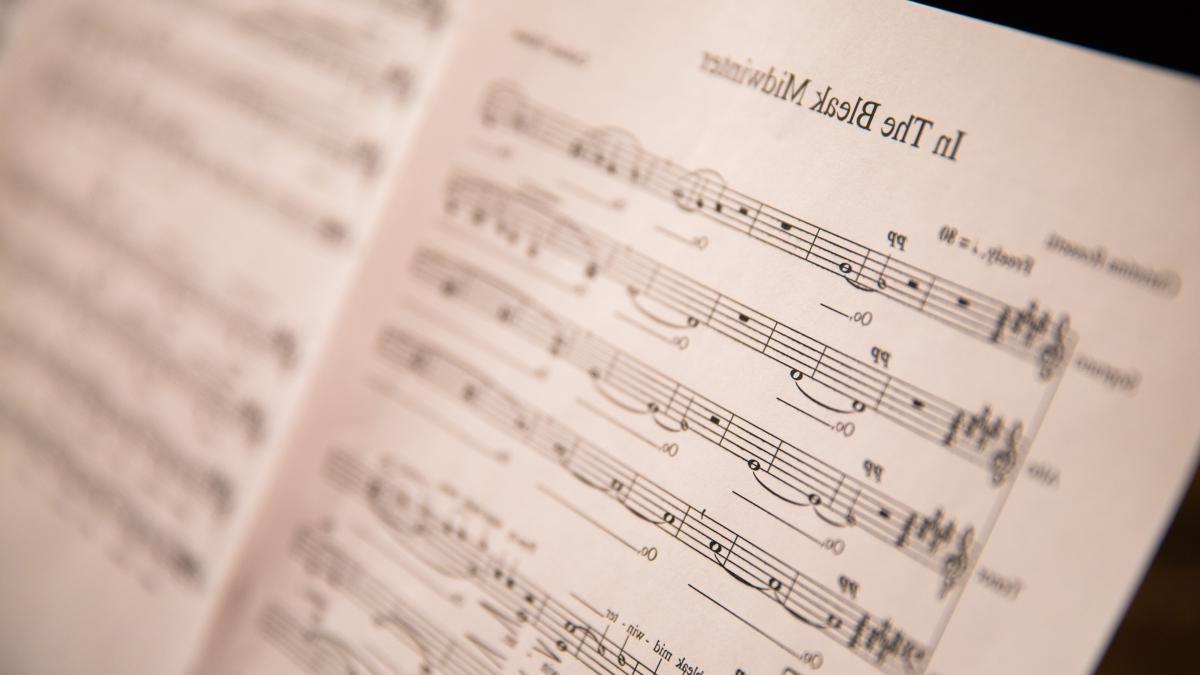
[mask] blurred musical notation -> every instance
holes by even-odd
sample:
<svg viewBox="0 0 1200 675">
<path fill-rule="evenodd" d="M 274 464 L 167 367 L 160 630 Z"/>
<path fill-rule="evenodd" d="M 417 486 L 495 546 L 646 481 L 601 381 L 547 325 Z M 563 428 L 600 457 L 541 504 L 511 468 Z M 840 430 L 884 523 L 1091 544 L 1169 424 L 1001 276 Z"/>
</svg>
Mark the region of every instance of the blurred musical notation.
<svg viewBox="0 0 1200 675">
<path fill-rule="evenodd" d="M 153 320 L 144 314 L 140 316 L 123 307 L 104 305 L 105 295 L 100 288 L 76 283 L 53 252 L 38 250 L 37 246 L 6 238 L 8 234 L 0 234 L 7 276 L 26 291 L 26 302 L 43 294 L 50 301 L 40 304 L 41 310 L 56 306 L 61 307 L 64 314 L 73 315 L 90 327 L 99 329 L 118 349 L 131 369 L 141 367 L 154 373 L 154 377 L 168 383 L 173 392 L 182 393 L 195 409 L 206 411 L 206 417 L 217 419 L 222 426 L 240 429 L 243 442 L 252 445 L 260 443 L 264 435 L 264 411 L 254 400 L 238 400 L 230 385 L 215 373 L 223 368 L 210 369 L 200 362 L 172 353 L 177 348 L 155 329 Z M 205 351 L 200 359 L 211 359 L 213 352 Z"/>
<path fill-rule="evenodd" d="M 0 322 L 0 340 L 6 359 L 19 359 L 22 365 L 7 363 L 10 374 L 32 365 L 53 380 L 54 409 L 61 411 L 77 405 L 97 427 L 114 432 L 127 452 L 139 450 L 145 454 L 151 479 L 146 483 L 165 494 L 163 483 L 172 483 L 191 497 L 179 499 L 179 504 L 202 503 L 215 521 L 219 521 L 230 515 L 234 507 L 233 480 L 219 468 L 191 456 L 155 421 L 124 406 L 113 394 L 105 383 L 84 368 L 53 352 L 26 332 Z M 21 415 L 20 424 L 36 437 L 51 434 L 51 427 L 41 414 Z M 7 411 L 16 418 L 16 407 Z"/>
<path fill-rule="evenodd" d="M 30 451 L 28 455 L 35 463 L 47 465 L 53 472 L 56 485 L 52 492 L 62 494 L 64 499 L 74 502 L 70 508 L 82 512 L 89 521 L 105 520 L 116 528 L 110 544 L 119 548 L 111 554 L 123 559 L 143 552 L 156 568 L 166 571 L 169 579 L 192 591 L 199 591 L 207 580 L 206 567 L 202 553 L 180 537 L 174 524 L 161 523 L 143 507 L 124 485 L 106 478 L 73 452 L 65 442 L 32 418 L 18 413 L 8 401 L 0 402 L 0 426 L 8 432 L 7 439 L 19 439 Z M 98 526 L 93 523 L 84 527 L 90 531 Z"/>
<path fill-rule="evenodd" d="M 349 3 L 334 10 L 315 3 L 121 0 L 103 4 L 74 0 L 23 4 L 12 11 L 23 32 L 3 35 L 23 66 L 4 72 L 5 118 L 0 129 L 0 346 L 0 400 L 17 484 L 42 487 L 115 526 L 116 538 L 96 548 L 149 549 L 187 597 L 198 603 L 209 583 L 207 571 L 225 554 L 257 466 L 272 453 L 272 440 L 310 362 L 309 346 L 331 323 L 343 277 L 354 262 L 354 248 L 399 147 L 391 138 L 409 120 L 417 85 L 446 25 L 447 7 L 442 0 Z M 178 611 L 169 620 L 191 620 Z"/>
<path fill-rule="evenodd" d="M 625 181 L 653 195 L 674 202 L 682 211 L 695 213 L 846 280 L 853 288 L 885 297 L 966 334 L 996 346 L 1034 364 L 1041 379 L 1049 380 L 1062 366 L 1071 324 L 1066 314 L 1054 315 L 1032 300 L 1025 308 L 1011 305 L 899 260 L 895 256 L 869 247 L 728 187 L 719 173 L 711 169 L 689 170 L 644 150 L 633 135 L 619 128 L 587 126 L 560 112 L 532 101 L 518 86 L 510 83 L 497 83 L 487 93 L 480 112 L 485 125 L 503 127 Z"/>
<path fill-rule="evenodd" d="M 46 176 L 38 175 L 28 167 L 19 165 L 14 157 L 6 157 L 0 167 L 0 187 L 9 203 L 36 214 L 50 216 L 38 219 L 38 223 L 63 230 L 68 237 L 61 245 L 94 246 L 118 259 L 123 269 L 140 273 L 139 285 L 160 288 L 170 302 L 182 305 L 220 326 L 226 340 L 260 352 L 276 362 L 281 372 L 293 368 L 300 356 L 293 331 L 285 326 L 267 326 L 261 316 L 249 308 L 241 307 L 216 293 L 194 271 L 180 269 L 112 222 L 97 213 L 96 204 L 66 194 Z M 24 225 L 9 220 L 5 227 L 15 230 Z"/>
<path fill-rule="evenodd" d="M 371 574 L 363 564 L 335 542 L 329 534 L 310 529 L 297 532 L 294 547 L 296 556 L 307 573 L 322 580 L 349 600 L 369 617 L 372 624 L 403 641 L 420 655 L 421 671 L 459 673 L 470 675 L 495 672 L 486 661 L 467 647 L 397 593 L 389 589 L 388 584 Z"/>
<path fill-rule="evenodd" d="M 286 610 L 277 606 L 271 606 L 262 613 L 258 628 L 267 641 L 285 654 L 307 672 L 313 675 L 323 675 L 327 673 L 337 673 L 349 675 L 378 675 L 380 670 L 364 663 L 353 648 L 347 645 L 345 641 L 329 631 L 316 627 L 307 626 Z"/>
</svg>

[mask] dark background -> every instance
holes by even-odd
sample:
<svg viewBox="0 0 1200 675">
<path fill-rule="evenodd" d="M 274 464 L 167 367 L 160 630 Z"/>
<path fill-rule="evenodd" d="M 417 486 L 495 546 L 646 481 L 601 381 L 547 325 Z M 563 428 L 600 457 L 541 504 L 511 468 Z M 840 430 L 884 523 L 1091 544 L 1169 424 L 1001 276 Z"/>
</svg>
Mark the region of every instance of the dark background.
<svg viewBox="0 0 1200 675">
<path fill-rule="evenodd" d="M 1164 2 L 1111 3 L 1105 8 L 1101 3 L 1007 2 L 950 2 L 934 0 L 921 0 L 922 4 L 1029 32 L 1072 44 L 1195 75 L 1200 74 L 1197 68 L 1199 47 L 1194 7 L 1191 3 L 1176 3 L 1174 7 Z"/>
<path fill-rule="evenodd" d="M 1172 525 L 1097 671 L 1097 675 L 1123 675 L 1129 673 L 1168 675 L 1200 672 L 1196 651 L 1200 644 L 1200 564 L 1200 477 L 1193 477 L 1190 488 Z"/>
<path fill-rule="evenodd" d="M 1200 673 L 1200 562 L 1200 476 L 1193 476 L 1185 499 L 1098 668 L 1097 675 L 1153 674 L 1164 675 Z M 1101 9 L 1097 3 L 1070 3 L 1071 12 L 1065 12 L 1067 4 L 1010 2 L 1002 4 L 928 1 L 921 3 L 1084 47 L 1196 76 L 1200 42 L 1195 23 L 1183 8 L 1169 8 L 1161 3 L 1112 4 L 1112 9 Z M 1058 623 L 1071 620 L 1069 616 L 1046 617 L 1046 631 L 1067 630 Z M 1136 500 L 1138 495 L 1126 495 L 1125 499 Z M 1088 612 L 1088 607 L 1079 607 L 1078 612 Z"/>
</svg>

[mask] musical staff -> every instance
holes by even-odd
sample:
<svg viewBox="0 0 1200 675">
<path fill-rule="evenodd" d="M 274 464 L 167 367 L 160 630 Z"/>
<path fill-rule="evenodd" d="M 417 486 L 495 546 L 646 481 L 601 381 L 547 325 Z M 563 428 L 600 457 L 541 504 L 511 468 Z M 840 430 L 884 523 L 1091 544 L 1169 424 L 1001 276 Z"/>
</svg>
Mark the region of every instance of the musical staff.
<svg viewBox="0 0 1200 675">
<path fill-rule="evenodd" d="M 299 7 L 273 6 L 268 10 L 203 0 L 172 0 L 216 23 L 221 23 L 240 39 L 259 44 L 322 73 L 327 83 L 334 82 L 351 92 L 366 92 L 391 99 L 393 105 L 407 103 L 413 87 L 423 74 L 420 63 L 397 64 L 394 59 L 394 39 L 412 43 L 436 38 L 452 11 L 443 0 L 356 0 L 356 4 L 366 5 L 371 16 L 372 40 L 358 34 L 354 40 L 334 39 L 331 35 L 351 34 L 351 22 L 357 11 L 323 14 L 319 27 L 313 25 L 309 11 Z"/>
<path fill-rule="evenodd" d="M 113 311 L 94 300 L 88 289 L 72 282 L 61 262 L 55 264 L 55 256 L 38 250 L 36 246 L 18 243 L 5 233 L 0 233 L 0 259 L 7 263 L 2 273 L 14 282 L 28 284 L 36 292 L 48 294 L 69 313 L 75 313 L 106 334 L 130 359 L 150 365 L 156 374 L 168 380 L 195 404 L 240 433 L 245 443 L 252 446 L 262 442 L 266 432 L 265 412 L 259 403 L 251 399 L 239 400 L 222 379 L 180 358 L 162 338 L 148 333 L 144 327 L 130 321 L 118 311 Z"/>
<path fill-rule="evenodd" d="M 1071 328 L 1067 314 L 1053 315 L 1033 300 L 1022 309 L 921 269 L 755 199 L 726 185 L 721 175 L 711 169 L 689 170 L 644 151 L 634 136 L 616 128 L 592 128 L 528 99 L 518 87 L 502 82 L 491 87 L 480 110 L 484 124 L 506 127 L 521 135 L 617 177 L 653 195 L 671 201 L 684 211 L 698 213 L 717 223 L 846 280 L 855 289 L 875 293 L 1035 364 L 1040 378 L 1048 381 L 1062 365 Z"/>
<path fill-rule="evenodd" d="M 342 219 L 329 216 L 304 198 L 266 183 L 262 177 L 232 161 L 219 156 L 217 151 L 202 144 L 198 138 L 177 133 L 178 122 L 173 115 L 142 99 L 127 86 L 117 86 L 81 63 L 56 62 L 42 67 L 40 75 L 41 96 L 61 112 L 70 115 L 85 115 L 92 124 L 102 121 L 147 147 L 154 148 L 164 157 L 184 167 L 227 193 L 229 199 L 254 204 L 281 226 L 306 232 L 325 245 L 339 248 L 352 234 Z"/>
<path fill-rule="evenodd" d="M 422 655 L 424 670 L 470 675 L 482 675 L 497 672 L 477 654 L 452 637 L 450 633 L 430 620 L 370 572 L 328 534 L 311 528 L 303 528 L 295 534 L 293 550 L 306 572 L 322 579 L 331 587 L 355 603 L 377 626 L 399 637 Z"/>
<path fill-rule="evenodd" d="M 153 563 L 164 570 L 185 589 L 196 592 L 205 586 L 207 568 L 201 554 L 179 538 L 172 529 L 159 524 L 140 507 L 123 487 L 108 479 L 77 455 L 57 433 L 20 412 L 16 404 L 0 398 L 0 429 L 15 436 L 32 459 L 46 464 L 57 476 L 63 494 L 84 504 L 89 515 L 109 519 L 119 532 L 122 549 L 142 549 Z"/>
<path fill-rule="evenodd" d="M 787 368 L 798 387 L 811 381 L 846 399 L 844 413 L 869 410 L 929 440 L 966 452 L 962 455 L 974 461 L 998 444 L 1003 458 L 1017 455 L 1029 442 L 1021 436 L 1021 421 L 1006 421 L 986 407 L 988 433 L 960 433 L 958 428 L 976 417 L 959 406 L 897 378 L 727 296 L 550 209 L 544 203 L 484 179 L 457 174 L 448 184 L 445 208 L 451 215 L 466 216 L 475 226 L 489 222 L 524 241 L 537 241 L 541 250 L 551 251 L 583 268 L 588 277 L 606 277 L 625 288 L 639 309 L 660 323 L 681 330 L 703 326 Z M 1000 485 L 1011 473 L 1011 461 L 991 461 L 993 484 Z M 664 309 L 667 316 L 645 309 L 637 299 L 645 299 Z"/>
<path fill-rule="evenodd" d="M 635 675 L 641 673 L 648 675 L 657 671 L 624 649 L 623 644 L 607 636 L 607 631 L 599 631 L 526 577 L 513 571 L 498 558 L 467 539 L 456 536 L 451 522 L 429 506 L 397 479 L 373 471 L 348 451 L 336 448 L 328 452 L 323 471 L 335 487 L 361 497 L 381 523 L 405 544 L 405 550 L 422 559 L 434 570 L 445 575 L 470 581 L 500 607 L 505 626 L 514 630 L 526 625 L 550 642 L 547 654 L 555 661 L 568 654 L 594 673 Z"/>
<path fill-rule="evenodd" d="M 346 163 L 369 179 L 375 172 L 379 164 L 378 149 L 353 139 L 354 130 L 345 127 L 344 121 L 324 111 L 320 102 L 307 99 L 305 92 L 284 87 L 283 83 L 265 80 L 248 73 L 233 74 L 221 63 L 185 49 L 180 45 L 147 40 L 137 18 L 111 9 L 101 12 L 92 7 L 81 6 L 72 9 L 65 19 L 74 30 L 78 49 L 149 66 L 178 82 L 185 83 L 216 101 L 220 101 L 275 131 L 311 148 L 331 161 Z"/>
<path fill-rule="evenodd" d="M 235 307 L 177 268 L 162 260 L 133 238 L 121 233 L 119 228 L 101 218 L 81 200 L 69 196 L 59 187 L 8 156 L 0 165 L 0 187 L 9 205 L 18 205 L 50 216 L 37 222 L 48 222 L 120 257 L 125 269 L 137 270 L 174 299 L 211 318 L 223 328 L 228 335 L 247 347 L 269 353 L 283 370 L 291 369 L 299 358 L 295 334 L 285 327 L 269 328 L 253 313 Z"/>
<path fill-rule="evenodd" d="M 948 560 L 939 558 L 943 548 L 972 528 L 948 517 L 940 508 L 927 515 L 854 478 L 826 462 L 665 375 L 592 334 L 556 319 L 551 332 L 545 323 L 547 315 L 529 311 L 527 305 L 522 312 L 509 311 L 509 327 L 588 375 L 609 401 L 631 413 L 650 416 L 659 427 L 671 433 L 691 432 L 743 462 L 761 488 L 786 503 L 811 508 L 816 516 L 835 527 L 857 527 L 882 542 L 900 550 L 930 570 L 943 574 Z M 426 281 L 455 287 L 454 296 L 469 303 L 476 298 L 485 314 L 493 314 L 495 306 L 514 307 L 512 302 L 494 303 L 495 298 L 473 292 L 494 290 L 496 286 L 464 283 L 463 269 L 450 268 L 454 281 L 446 281 L 447 267 L 425 267 L 425 262 L 448 263 L 443 257 L 428 258 L 428 251 L 418 253 L 417 264 Z"/>
<path fill-rule="evenodd" d="M 634 380 L 648 380 L 653 383 L 649 390 L 669 399 L 664 406 L 635 389 L 637 403 L 631 412 L 647 412 L 646 406 L 655 406 L 655 417 L 672 415 L 674 403 L 684 400 L 673 394 L 681 386 L 628 354 L 616 350 L 584 329 L 560 317 L 484 271 L 428 250 L 422 250 L 414 259 L 414 276 L 442 291 L 446 298 L 457 300 L 488 316 L 492 316 L 518 335 L 556 356 L 567 360 L 599 382 L 613 381 L 610 369 L 642 371 Z M 1021 423 L 1006 424 L 985 406 L 982 413 L 955 412 L 942 430 L 926 428 L 923 435 L 971 464 L 989 472 L 992 485 L 1001 485 L 1012 473 L 1012 464 L 1031 441 L 1021 436 Z M 793 369 L 790 374 L 794 381 L 805 374 Z M 864 406 L 854 406 L 845 413 L 862 412 Z M 915 414 L 924 413 L 924 401 Z M 811 367 L 814 372 L 821 366 L 816 362 Z"/>
<path fill-rule="evenodd" d="M 585 485 L 614 499 L 634 516 L 654 526 L 699 555 L 718 566 L 738 582 L 769 597 L 794 618 L 821 631 L 856 654 L 890 672 L 906 673 L 921 672 L 928 655 L 924 647 L 887 619 L 880 620 L 841 595 L 736 532 L 702 510 L 690 504 L 554 420 L 528 406 L 470 366 L 394 328 L 385 328 L 377 337 L 376 352 L 402 372 L 411 372 L 442 392 L 459 399 L 467 409 L 561 467 Z"/>
<path fill-rule="evenodd" d="M 942 573 L 947 562 L 938 558 L 943 548 L 971 527 L 961 527 L 939 508 L 927 515 L 866 484 L 665 375 L 589 333 L 562 323 L 554 324 L 572 337 L 562 339 L 556 334 L 549 339 L 552 352 L 589 376 L 596 385 L 605 385 L 620 396 L 620 401 L 608 399 L 633 414 L 651 415 L 658 426 L 669 432 L 691 432 L 742 461 L 762 488 L 788 504 L 813 508 L 813 513 L 826 522 L 837 527 L 858 527 L 877 539 L 900 550 L 930 570 Z M 544 318 L 524 311 L 510 318 L 510 327 L 536 342 L 539 347 L 546 347 L 547 330 L 533 325 Z M 490 286 L 466 285 L 458 274 L 455 297 L 469 302 L 473 296 L 469 289 L 486 289 Z M 442 278 L 427 270 L 425 279 L 432 281 Z M 422 252 L 417 265 L 429 259 Z M 485 312 L 494 305 L 484 305 Z"/>
<path fill-rule="evenodd" d="M 234 505 L 236 488 L 232 479 L 219 469 L 192 458 L 154 422 L 122 406 L 100 380 L 53 352 L 46 345 L 48 341 L 34 339 L 0 319 L 0 344 L 3 348 L 3 358 L 19 358 L 24 364 L 36 366 L 57 385 L 61 404 L 76 400 L 96 418 L 121 435 L 126 448 L 143 452 L 154 470 L 176 482 L 194 498 L 208 504 L 214 518 L 220 520 L 229 515 Z M 48 433 L 45 423 L 32 416 L 25 416 L 25 421 L 40 433 Z"/>
<path fill-rule="evenodd" d="M 358 675 L 377 675 L 377 670 L 365 664 L 351 647 L 330 632 L 317 628 L 308 628 L 281 607 L 270 605 L 262 613 L 259 620 L 259 631 L 272 644 L 301 667 L 314 675 L 324 675 L 328 673 L 338 673 Z"/>
</svg>

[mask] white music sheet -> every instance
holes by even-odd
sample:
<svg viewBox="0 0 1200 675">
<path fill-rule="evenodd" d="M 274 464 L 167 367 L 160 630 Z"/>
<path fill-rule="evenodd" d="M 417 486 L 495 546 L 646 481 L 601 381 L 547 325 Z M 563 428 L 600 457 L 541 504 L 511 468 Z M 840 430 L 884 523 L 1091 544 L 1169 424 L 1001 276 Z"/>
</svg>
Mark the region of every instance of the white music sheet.
<svg viewBox="0 0 1200 675">
<path fill-rule="evenodd" d="M 213 623 L 197 672 L 544 673 L 1081 673 L 1093 668 L 1196 463 L 1199 318 L 1195 253 L 1200 91 L 1193 80 L 916 6 L 893 3 L 557 3 L 535 1 L 479 6 L 468 18 L 325 354 Z"/>
<path fill-rule="evenodd" d="M 106 2 L 29 2 L 18 5 L 4 31 L 0 89 L 0 608 L 0 671 L 16 673 L 181 673 L 190 663 L 263 470 L 273 459 L 294 400 L 337 308 L 453 18 L 439 3 L 223 1 Z"/>
</svg>

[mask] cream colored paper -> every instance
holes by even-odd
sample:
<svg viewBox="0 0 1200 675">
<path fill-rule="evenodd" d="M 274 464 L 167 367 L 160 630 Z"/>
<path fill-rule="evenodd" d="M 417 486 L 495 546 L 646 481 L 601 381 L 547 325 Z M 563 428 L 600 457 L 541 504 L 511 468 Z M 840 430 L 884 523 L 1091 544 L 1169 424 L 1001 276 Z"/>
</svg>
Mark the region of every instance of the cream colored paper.
<svg viewBox="0 0 1200 675">
<path fill-rule="evenodd" d="M 904 3 L 815 3 L 748 8 L 712 3 L 556 3 L 532 1 L 467 10 L 387 198 L 353 282 L 331 302 L 341 312 L 266 475 L 229 569 L 215 584 L 190 670 L 197 673 L 305 672 L 936 673 L 1089 672 L 1099 657 L 1195 465 L 1198 318 L 1194 260 L 1199 88 L 1189 79 Z"/>
<path fill-rule="evenodd" d="M 1198 91 L 1193 81 L 913 6 L 811 3 L 802 8 L 628 3 L 588 8 L 529 3 L 473 14 L 420 137 L 289 444 L 286 462 L 233 581 L 200 672 L 419 672 L 1086 672 L 1095 663 L 1194 465 L 1197 315 L 1193 262 Z"/>
</svg>

